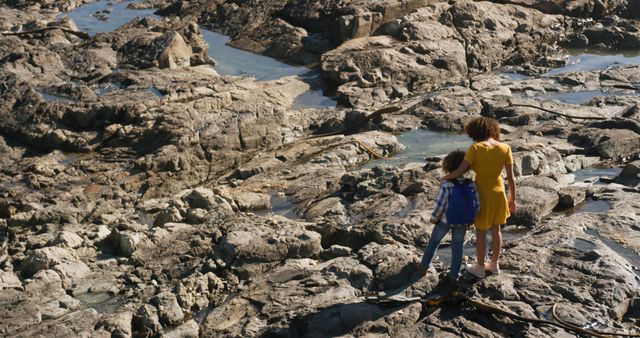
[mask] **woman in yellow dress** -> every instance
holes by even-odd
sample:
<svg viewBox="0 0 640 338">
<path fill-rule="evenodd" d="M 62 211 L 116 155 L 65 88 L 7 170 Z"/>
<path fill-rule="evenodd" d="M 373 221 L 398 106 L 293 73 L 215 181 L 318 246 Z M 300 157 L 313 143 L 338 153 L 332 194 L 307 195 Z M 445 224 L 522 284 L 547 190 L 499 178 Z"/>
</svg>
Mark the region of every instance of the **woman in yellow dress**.
<svg viewBox="0 0 640 338">
<path fill-rule="evenodd" d="M 513 161 L 511 149 L 507 144 L 500 142 L 500 128 L 498 122 L 494 119 L 483 117 L 477 117 L 465 124 L 464 130 L 475 142 L 468 150 L 462 163 L 455 171 L 445 176 L 443 180 L 453 179 L 462 176 L 470 167 L 475 173 L 475 180 L 480 200 L 480 210 L 475 223 L 477 238 L 476 244 L 477 254 L 477 263 L 467 265 L 466 270 L 480 278 L 485 277 L 485 271 L 489 271 L 495 274 L 499 273 L 499 260 L 501 253 L 502 242 L 501 225 L 505 224 L 509 215 L 517 209 L 515 200 L 516 190 L 513 169 Z M 490 263 L 485 264 L 486 246 L 486 232 L 491 228 L 492 240 L 492 255 Z M 505 169 L 509 186 L 509 198 L 507 201 L 502 175 L 503 168 Z"/>
</svg>

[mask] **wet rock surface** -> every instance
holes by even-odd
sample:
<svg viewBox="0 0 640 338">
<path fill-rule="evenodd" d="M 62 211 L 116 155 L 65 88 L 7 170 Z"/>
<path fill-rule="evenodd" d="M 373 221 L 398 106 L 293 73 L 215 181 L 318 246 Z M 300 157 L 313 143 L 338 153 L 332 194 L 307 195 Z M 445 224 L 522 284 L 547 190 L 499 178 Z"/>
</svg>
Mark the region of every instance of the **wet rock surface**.
<svg viewBox="0 0 640 338">
<path fill-rule="evenodd" d="M 63 12 L 82 6 L 83 2 L 3 1 L 0 5 L 0 285 L 0 335 L 9 337 L 56 336 L 126 337 L 349 336 L 569 336 L 574 334 L 552 326 L 530 325 L 448 302 L 436 309 L 419 300 L 440 285 L 448 264 L 448 237 L 427 275 L 419 276 L 410 262 L 420 257 L 433 226 L 428 223 L 439 184 L 441 155 L 464 144 L 444 133 L 439 140 L 423 133 L 428 150 L 416 151 L 393 135 L 420 128 L 435 132 L 459 132 L 468 117 L 492 116 L 501 122 L 502 139 L 513 148 L 520 206 L 507 227 L 501 274 L 468 283 L 464 294 L 529 318 L 548 319 L 555 303 L 558 316 L 579 326 L 607 331 L 636 332 L 639 321 L 640 243 L 639 154 L 640 144 L 640 68 L 634 56 L 600 55 L 602 48 L 639 49 L 637 2 L 531 1 L 490 2 L 362 1 L 194 1 L 129 3 L 130 10 L 157 8 L 159 16 L 136 18 L 113 31 L 85 35 Z M 232 36 L 231 45 L 293 63 L 317 66 L 341 107 L 301 108 L 295 100 L 316 86 L 302 75 L 260 81 L 248 76 L 220 76 L 215 68 L 216 52 L 205 37 L 205 26 Z M 563 58 L 561 46 L 598 47 L 577 57 Z M 114 5 L 92 14 L 107 22 L 118 14 Z M 400 299 L 395 303 L 377 304 L 366 300 L 373 294 Z M 464 252 L 473 260 L 475 237 L 469 230 Z"/>
</svg>

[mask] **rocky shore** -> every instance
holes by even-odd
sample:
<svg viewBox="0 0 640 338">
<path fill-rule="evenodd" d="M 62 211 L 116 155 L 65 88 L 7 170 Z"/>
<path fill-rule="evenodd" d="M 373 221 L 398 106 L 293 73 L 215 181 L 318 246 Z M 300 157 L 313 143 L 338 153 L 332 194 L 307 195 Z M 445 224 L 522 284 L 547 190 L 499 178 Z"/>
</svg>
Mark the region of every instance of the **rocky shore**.
<svg viewBox="0 0 640 338">
<path fill-rule="evenodd" d="M 491 116 L 501 121 L 503 139 L 514 151 L 519 207 L 506 228 L 502 273 L 476 282 L 467 276 L 465 295 L 527 318 L 551 320 L 554 307 L 558 317 L 587 330 L 640 334 L 640 5 L 637 0 L 595 1 L 314 1 L 294 0 L 118 2 L 2 0 L 0 8 L 0 336 L 177 337 L 478 336 L 574 336 L 575 331 L 514 320 L 451 301 L 432 308 L 426 301 L 448 267 L 446 239 L 433 268 L 421 278 L 410 263 L 422 253 L 432 227 L 428 222 L 439 184 L 441 155 L 466 143 L 455 135 L 470 116 Z M 231 46 L 306 68 L 294 75 L 268 78 L 223 75 L 224 58 L 208 39 L 210 29 L 229 36 Z M 304 105 L 299 98 L 319 89 L 308 73 L 320 78 L 322 87 L 339 105 Z M 70 13 L 93 5 L 90 24 L 75 22 Z M 475 237 L 469 230 L 464 252 L 473 260 Z M 385 305 L 366 301 L 371 295 L 399 300 Z M 132 18 L 111 30 L 104 27 L 122 18 Z M 252 74 L 249 62 L 238 73 Z"/>
</svg>

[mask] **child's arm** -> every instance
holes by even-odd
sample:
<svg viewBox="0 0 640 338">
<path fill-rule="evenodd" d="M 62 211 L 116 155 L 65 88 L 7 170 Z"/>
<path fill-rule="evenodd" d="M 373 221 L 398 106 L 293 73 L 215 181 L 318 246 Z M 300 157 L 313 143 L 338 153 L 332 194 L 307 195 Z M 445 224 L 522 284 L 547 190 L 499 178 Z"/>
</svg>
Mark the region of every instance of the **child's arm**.
<svg viewBox="0 0 640 338">
<path fill-rule="evenodd" d="M 475 159 L 475 145 L 470 146 L 465 155 L 464 159 L 457 169 L 449 173 L 442 178 L 443 182 L 447 180 L 458 178 L 462 177 L 470 168 Z"/>
<path fill-rule="evenodd" d="M 447 204 L 448 200 L 448 196 L 449 192 L 448 189 L 445 189 L 444 184 L 442 184 L 439 192 L 435 207 L 432 213 L 432 216 L 429 223 L 435 224 L 439 220 L 446 209 Z"/>
<path fill-rule="evenodd" d="M 463 160 L 459 167 L 442 178 L 443 181 L 457 178 L 461 177 L 468 171 L 471 166 L 471 163 L 466 160 Z"/>
<path fill-rule="evenodd" d="M 508 201 L 508 205 L 510 213 L 511 213 L 515 212 L 517 207 L 516 204 L 516 188 L 514 176 L 513 165 L 508 163 L 505 167 L 509 189 L 509 194 L 510 196 Z"/>
<path fill-rule="evenodd" d="M 473 192 L 474 200 L 474 211 L 476 216 L 479 214 L 480 210 L 480 201 L 479 196 L 475 183 L 471 182 L 473 183 L 470 183 L 470 186 Z"/>
</svg>

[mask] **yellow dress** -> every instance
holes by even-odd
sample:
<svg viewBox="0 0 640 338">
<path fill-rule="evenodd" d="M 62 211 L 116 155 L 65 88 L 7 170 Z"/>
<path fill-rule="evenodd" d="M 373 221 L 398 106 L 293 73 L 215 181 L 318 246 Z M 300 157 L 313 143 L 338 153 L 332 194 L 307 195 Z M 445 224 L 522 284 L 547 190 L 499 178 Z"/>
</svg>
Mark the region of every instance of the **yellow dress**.
<svg viewBox="0 0 640 338">
<path fill-rule="evenodd" d="M 471 145 L 466 154 L 464 159 L 471 164 L 471 167 L 476 175 L 475 179 L 480 201 L 480 211 L 475 223 L 476 228 L 482 230 L 488 230 L 494 225 L 500 225 L 505 224 L 507 219 L 510 215 L 503 180 L 501 175 L 504 166 L 508 164 L 513 165 L 513 161 L 511 149 L 507 144 L 501 143 L 493 144 L 486 142 L 479 142 Z"/>
</svg>

